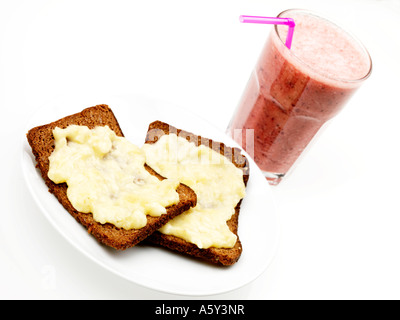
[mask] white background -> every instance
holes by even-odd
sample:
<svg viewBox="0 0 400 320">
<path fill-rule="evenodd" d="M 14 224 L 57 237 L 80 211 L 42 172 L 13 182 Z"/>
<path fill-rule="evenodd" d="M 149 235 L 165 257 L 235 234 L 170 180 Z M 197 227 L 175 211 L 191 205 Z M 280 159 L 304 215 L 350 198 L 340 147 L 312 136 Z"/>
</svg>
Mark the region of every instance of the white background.
<svg viewBox="0 0 400 320">
<path fill-rule="evenodd" d="M 217 0 L 187 1 L 55 0 L 0 0 L 0 100 L 1 110 L 0 205 L 0 299 L 181 299 L 185 297 L 156 292 L 126 281 L 98 266 L 75 249 L 44 218 L 25 186 L 20 166 L 21 142 L 24 135 L 24 125 L 33 113 L 46 102 L 62 96 L 139 94 L 171 102 L 201 114 L 221 130 L 225 130 L 271 26 L 239 24 L 239 14 L 274 16 L 286 9 L 296 7 L 311 9 L 331 18 L 358 36 L 370 51 L 374 66 L 372 76 L 322 134 L 286 181 L 273 189 L 279 215 L 281 232 L 280 244 L 275 259 L 265 273 L 252 283 L 232 292 L 205 298 L 240 299 L 400 299 L 400 245 L 399 166 L 400 110 L 399 95 L 400 0 L 338 0 L 334 1 L 292 0 Z"/>
</svg>

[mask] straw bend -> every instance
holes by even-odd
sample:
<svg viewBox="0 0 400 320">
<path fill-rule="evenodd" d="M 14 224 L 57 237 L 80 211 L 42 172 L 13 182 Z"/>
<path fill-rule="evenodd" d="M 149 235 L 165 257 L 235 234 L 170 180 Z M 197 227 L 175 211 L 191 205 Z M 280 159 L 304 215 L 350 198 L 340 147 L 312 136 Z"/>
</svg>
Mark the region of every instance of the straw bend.
<svg viewBox="0 0 400 320">
<path fill-rule="evenodd" d="M 294 28 L 295 26 L 295 21 L 291 18 L 283 18 L 286 19 L 288 23 L 287 24 L 288 26 Z"/>
</svg>

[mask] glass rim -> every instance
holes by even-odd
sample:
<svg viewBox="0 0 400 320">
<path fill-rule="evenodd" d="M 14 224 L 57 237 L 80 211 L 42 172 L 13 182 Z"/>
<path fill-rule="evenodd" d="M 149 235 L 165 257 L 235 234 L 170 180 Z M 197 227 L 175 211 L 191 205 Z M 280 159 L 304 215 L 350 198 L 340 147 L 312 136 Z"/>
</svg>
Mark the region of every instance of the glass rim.
<svg viewBox="0 0 400 320">
<path fill-rule="evenodd" d="M 344 83 L 358 83 L 366 80 L 371 75 L 372 71 L 372 60 L 370 55 L 364 44 L 354 35 L 350 32 L 346 30 L 336 23 L 329 19 L 314 12 L 310 10 L 302 9 L 288 9 L 279 13 L 277 17 L 280 17 L 286 13 L 291 12 L 300 12 L 324 20 L 340 29 L 342 31 L 358 44 L 365 54 L 369 62 L 369 68 L 364 76 L 356 79 L 346 79 L 337 77 L 333 77 L 326 74 L 311 66 L 286 47 L 285 43 L 285 39 L 281 38 L 278 31 L 278 25 L 274 25 L 274 30 L 276 35 L 281 42 L 289 52 L 289 54 L 306 67 L 324 78 L 331 80 L 338 81 Z"/>
</svg>

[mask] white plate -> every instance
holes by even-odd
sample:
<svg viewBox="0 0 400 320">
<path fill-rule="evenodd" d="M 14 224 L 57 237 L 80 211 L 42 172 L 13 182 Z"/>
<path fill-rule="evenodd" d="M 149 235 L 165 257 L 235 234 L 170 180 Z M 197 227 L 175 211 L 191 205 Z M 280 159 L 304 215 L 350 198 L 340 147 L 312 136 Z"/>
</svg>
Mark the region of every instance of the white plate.
<svg viewBox="0 0 400 320">
<path fill-rule="evenodd" d="M 243 252 L 239 261 L 231 267 L 214 266 L 176 253 L 162 248 L 140 245 L 120 252 L 99 244 L 84 228 L 75 221 L 48 190 L 39 172 L 35 167 L 35 161 L 25 137 L 26 132 L 32 127 L 48 123 L 96 104 L 105 103 L 112 108 L 126 137 L 135 144 L 142 146 L 149 123 L 155 120 L 160 120 L 182 129 L 223 142 L 231 146 L 237 145 L 231 139 L 201 118 L 169 103 L 136 96 L 130 96 L 123 99 L 119 97 L 109 97 L 102 100 L 86 98 L 73 99 L 61 98 L 49 103 L 38 111 L 30 120 L 24 133 L 22 152 L 22 166 L 27 185 L 38 206 L 54 227 L 76 248 L 95 262 L 112 272 L 139 285 L 165 292 L 184 295 L 206 295 L 217 294 L 233 290 L 251 282 L 264 272 L 272 260 L 278 244 L 278 223 L 270 187 L 259 169 L 250 158 L 250 177 L 247 188 L 247 194 L 242 203 L 239 219 L 239 234 L 243 247 Z"/>
</svg>

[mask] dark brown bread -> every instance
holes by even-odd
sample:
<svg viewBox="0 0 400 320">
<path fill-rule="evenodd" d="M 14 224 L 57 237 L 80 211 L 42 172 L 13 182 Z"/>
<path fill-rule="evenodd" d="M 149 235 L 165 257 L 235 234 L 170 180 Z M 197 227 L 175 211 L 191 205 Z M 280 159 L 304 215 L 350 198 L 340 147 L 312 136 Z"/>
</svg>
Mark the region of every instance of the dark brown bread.
<svg viewBox="0 0 400 320">
<path fill-rule="evenodd" d="M 167 208 L 167 213 L 159 217 L 153 217 L 147 216 L 147 225 L 140 229 L 125 230 L 108 223 L 102 224 L 95 221 L 91 213 L 82 213 L 77 211 L 72 205 L 67 197 L 67 185 L 64 183 L 60 184 L 56 184 L 48 178 L 49 162 L 49 157 L 54 149 L 54 139 L 52 131 L 55 127 L 65 128 L 71 124 L 87 126 L 91 129 L 97 126 L 103 126 L 107 125 L 119 136 L 123 136 L 122 131 L 111 109 L 106 105 L 99 105 L 85 109 L 79 113 L 71 115 L 49 124 L 33 128 L 27 133 L 27 138 L 37 162 L 37 166 L 50 192 L 54 194 L 67 211 L 92 234 L 97 240 L 106 245 L 116 249 L 123 250 L 133 246 L 142 241 L 174 217 L 195 206 L 197 199 L 196 195 L 192 189 L 181 183 L 177 189 L 179 196 L 180 202 Z M 160 179 L 164 179 L 148 166 L 145 166 L 147 170 Z"/>
<path fill-rule="evenodd" d="M 166 235 L 159 232 L 155 232 L 150 237 L 145 240 L 191 256 L 204 259 L 212 263 L 226 265 L 231 265 L 238 261 L 242 252 L 242 245 L 238 237 L 234 248 L 216 248 L 212 247 L 207 249 L 200 249 L 194 244 L 188 242 L 180 238 L 170 235 Z M 196 146 L 203 145 L 207 146 L 218 152 L 226 157 L 237 167 L 243 170 L 243 178 L 245 185 L 247 185 L 249 174 L 249 164 L 247 158 L 241 154 L 240 149 L 227 147 L 225 144 L 208 139 L 183 130 L 178 129 L 166 123 L 159 121 L 155 121 L 149 125 L 148 132 L 146 136 L 146 143 L 153 144 L 163 135 L 173 133 L 185 138 L 189 141 L 195 143 Z M 235 208 L 235 213 L 227 223 L 231 231 L 238 236 L 238 220 L 240 210 L 241 200 Z"/>
</svg>

